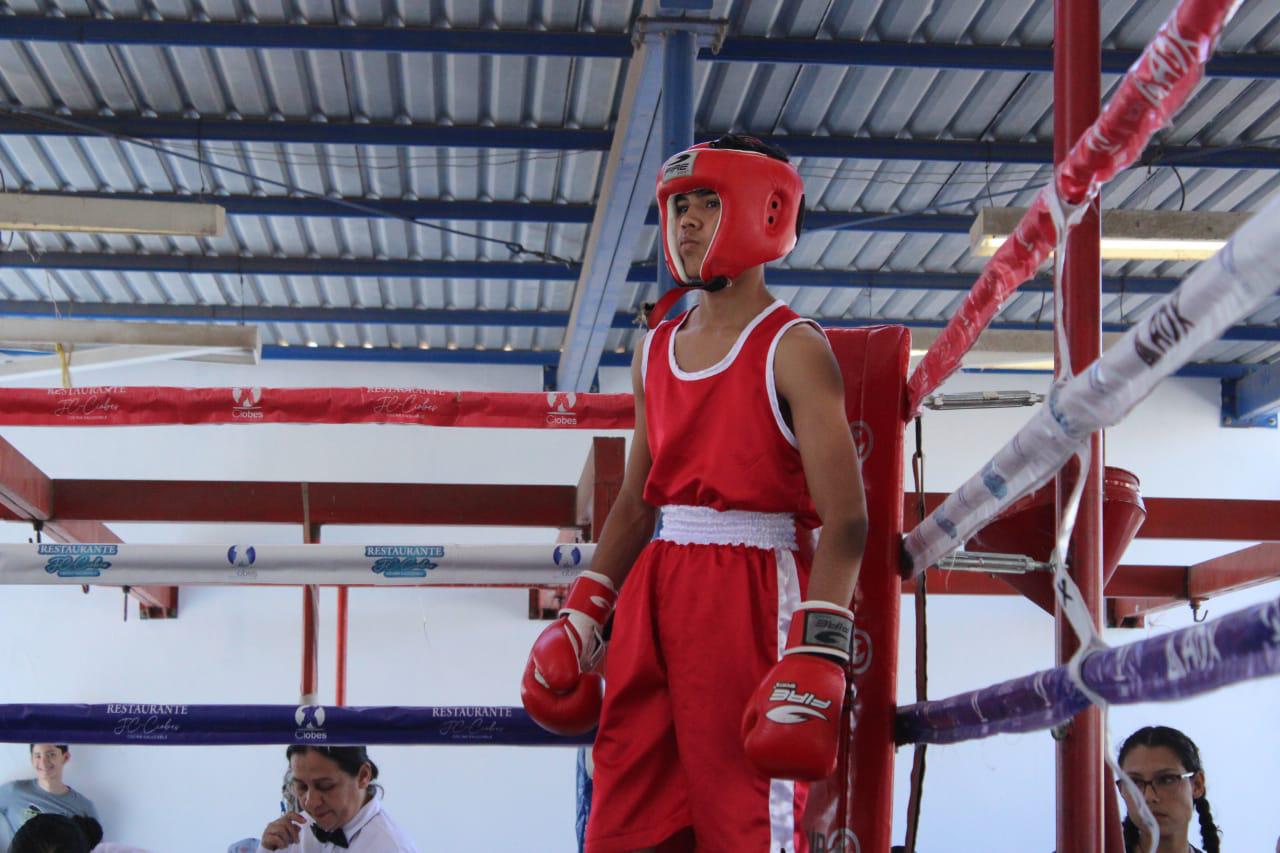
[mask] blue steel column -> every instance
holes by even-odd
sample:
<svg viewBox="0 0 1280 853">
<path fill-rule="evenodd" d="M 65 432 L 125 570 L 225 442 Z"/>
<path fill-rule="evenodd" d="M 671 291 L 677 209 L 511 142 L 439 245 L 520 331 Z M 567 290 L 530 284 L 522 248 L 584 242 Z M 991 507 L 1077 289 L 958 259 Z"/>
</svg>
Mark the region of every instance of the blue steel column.
<svg viewBox="0 0 1280 853">
<path fill-rule="evenodd" d="M 662 112 L 663 159 L 687 148 L 694 143 L 694 94 L 693 69 L 698 47 L 695 34 L 685 31 L 671 30 L 666 33 L 667 44 L 663 59 Z M 663 262 L 663 235 L 658 234 L 658 272 L 658 297 L 677 284 Z M 671 314 L 675 314 L 690 306 L 693 297 L 689 293 Z"/>
</svg>

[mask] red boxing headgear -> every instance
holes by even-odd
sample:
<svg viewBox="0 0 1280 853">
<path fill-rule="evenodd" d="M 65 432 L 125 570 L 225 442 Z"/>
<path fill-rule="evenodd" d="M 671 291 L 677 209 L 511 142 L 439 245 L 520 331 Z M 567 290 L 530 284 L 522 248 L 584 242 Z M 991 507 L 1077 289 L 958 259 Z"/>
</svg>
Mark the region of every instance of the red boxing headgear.
<svg viewBox="0 0 1280 853">
<path fill-rule="evenodd" d="M 723 146 L 728 140 L 698 144 L 666 160 L 657 181 L 657 198 L 665 262 L 674 279 L 682 286 L 718 290 L 748 268 L 782 258 L 795 246 L 804 212 L 804 185 L 797 171 L 789 163 L 757 151 Z M 701 189 L 713 190 L 720 198 L 721 215 L 696 279 L 687 275 L 680 259 L 674 197 Z"/>
</svg>

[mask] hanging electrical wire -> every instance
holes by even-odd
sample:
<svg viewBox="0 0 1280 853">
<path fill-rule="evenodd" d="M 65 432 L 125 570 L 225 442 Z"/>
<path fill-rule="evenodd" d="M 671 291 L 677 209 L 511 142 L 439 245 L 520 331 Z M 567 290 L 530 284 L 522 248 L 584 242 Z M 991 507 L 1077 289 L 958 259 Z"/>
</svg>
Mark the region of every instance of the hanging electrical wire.
<svg viewBox="0 0 1280 853">
<path fill-rule="evenodd" d="M 225 172 L 238 175 L 255 182 L 276 187 L 297 195 L 324 201 L 335 206 L 354 210 L 373 218 L 391 218 L 440 232 L 502 246 L 516 256 L 527 256 L 576 268 L 579 262 L 545 251 L 528 248 L 518 241 L 491 237 L 427 221 L 421 218 L 401 215 L 355 201 L 299 188 L 282 181 L 257 175 L 247 170 L 214 162 L 205 156 L 188 154 L 145 139 L 105 130 L 75 120 L 20 106 L 0 106 L 0 112 L 29 119 L 87 135 L 113 139 Z"/>
</svg>

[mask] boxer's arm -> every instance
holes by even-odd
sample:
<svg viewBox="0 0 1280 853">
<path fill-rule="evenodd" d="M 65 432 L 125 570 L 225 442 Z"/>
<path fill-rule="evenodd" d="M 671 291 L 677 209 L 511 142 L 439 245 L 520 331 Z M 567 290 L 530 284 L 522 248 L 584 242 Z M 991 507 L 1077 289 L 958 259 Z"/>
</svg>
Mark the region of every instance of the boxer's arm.
<svg viewBox="0 0 1280 853">
<path fill-rule="evenodd" d="M 806 598 L 849 607 L 864 551 L 868 524 L 863 486 L 855 447 L 845 415 L 842 374 L 824 335 L 808 324 L 798 324 L 785 333 L 777 349 L 774 368 L 777 392 L 788 404 L 809 491 L 823 524 L 815 553 Z"/>
<path fill-rule="evenodd" d="M 647 436 L 641 363 L 643 350 L 643 341 L 634 354 L 631 369 L 635 410 L 635 427 L 620 492 L 605 521 L 592 563 L 591 570 L 609 577 L 619 590 L 637 557 L 652 536 L 655 522 L 655 509 L 643 500 L 643 489 L 652 463 Z"/>
</svg>

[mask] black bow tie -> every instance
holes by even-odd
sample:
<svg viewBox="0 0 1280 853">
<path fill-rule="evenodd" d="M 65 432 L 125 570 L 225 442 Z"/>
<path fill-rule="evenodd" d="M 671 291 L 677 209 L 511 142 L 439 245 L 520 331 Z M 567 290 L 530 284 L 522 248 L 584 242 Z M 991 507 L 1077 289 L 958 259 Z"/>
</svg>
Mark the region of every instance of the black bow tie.
<svg viewBox="0 0 1280 853">
<path fill-rule="evenodd" d="M 331 831 L 326 830 L 313 823 L 310 828 L 318 841 L 343 848 L 349 848 L 349 843 L 342 826 L 336 829 Z"/>
</svg>

